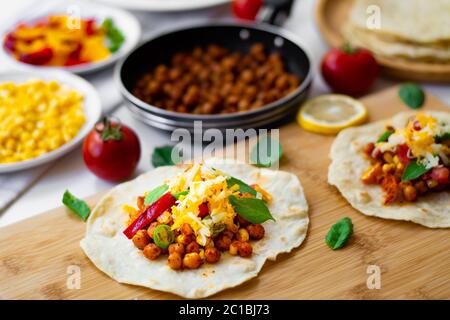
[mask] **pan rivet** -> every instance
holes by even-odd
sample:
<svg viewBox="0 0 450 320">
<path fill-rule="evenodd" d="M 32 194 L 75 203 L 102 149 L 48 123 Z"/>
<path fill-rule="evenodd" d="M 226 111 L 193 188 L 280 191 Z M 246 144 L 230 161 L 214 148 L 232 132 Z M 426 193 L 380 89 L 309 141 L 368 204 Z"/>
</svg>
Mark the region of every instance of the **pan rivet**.
<svg viewBox="0 0 450 320">
<path fill-rule="evenodd" d="M 246 29 L 242 29 L 239 34 L 240 38 L 244 40 L 248 39 L 250 35 L 250 32 Z"/>
<path fill-rule="evenodd" d="M 284 42 L 283 38 L 279 37 L 275 37 L 274 42 L 274 43 L 276 47 L 280 47 L 283 46 Z"/>
</svg>

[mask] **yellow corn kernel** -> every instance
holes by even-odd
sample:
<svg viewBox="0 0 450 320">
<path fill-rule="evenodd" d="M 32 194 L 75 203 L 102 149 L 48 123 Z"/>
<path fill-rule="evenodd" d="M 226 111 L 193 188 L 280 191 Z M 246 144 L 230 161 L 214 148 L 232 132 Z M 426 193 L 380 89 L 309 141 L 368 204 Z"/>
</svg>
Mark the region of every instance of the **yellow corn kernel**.
<svg viewBox="0 0 450 320">
<path fill-rule="evenodd" d="M 388 163 L 393 163 L 393 157 L 391 153 L 389 152 L 385 152 L 383 155 L 383 159 Z"/>
<path fill-rule="evenodd" d="M 393 162 L 396 164 L 399 164 L 400 163 L 399 158 L 396 154 L 393 158 Z"/>
<path fill-rule="evenodd" d="M 384 173 L 388 173 L 393 171 L 395 167 L 394 166 L 393 164 L 385 164 L 382 166 L 382 170 Z"/>
</svg>

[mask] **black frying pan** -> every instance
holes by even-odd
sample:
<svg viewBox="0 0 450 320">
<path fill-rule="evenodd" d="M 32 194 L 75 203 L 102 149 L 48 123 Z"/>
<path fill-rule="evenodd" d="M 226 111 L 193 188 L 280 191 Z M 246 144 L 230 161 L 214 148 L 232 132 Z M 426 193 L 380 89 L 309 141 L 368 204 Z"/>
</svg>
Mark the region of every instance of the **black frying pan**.
<svg viewBox="0 0 450 320">
<path fill-rule="evenodd" d="M 264 23 L 257 24 L 252 23 L 218 22 L 184 27 L 162 34 L 147 41 L 135 49 L 116 68 L 116 79 L 121 91 L 131 110 L 141 119 L 156 127 L 169 130 L 179 127 L 192 128 L 193 120 L 203 120 L 203 127 L 220 128 L 245 127 L 260 127 L 271 122 L 284 118 L 296 111 L 306 96 L 312 79 L 312 74 L 310 59 L 305 51 L 288 32 L 278 27 Z M 209 44 L 217 44 L 234 51 L 248 51 L 251 46 L 258 42 L 262 43 L 268 52 L 279 52 L 282 56 L 288 72 L 298 75 L 302 81 L 298 89 L 289 95 L 281 99 L 256 110 L 229 114 L 201 115 L 187 114 L 168 111 L 148 104 L 133 96 L 131 92 L 140 77 L 160 64 L 169 64 L 174 53 L 191 49 L 196 46 L 205 46 Z M 266 5 L 260 12 L 262 20 L 272 23 L 281 23 L 288 15 L 294 0 L 266 0 Z"/>
</svg>

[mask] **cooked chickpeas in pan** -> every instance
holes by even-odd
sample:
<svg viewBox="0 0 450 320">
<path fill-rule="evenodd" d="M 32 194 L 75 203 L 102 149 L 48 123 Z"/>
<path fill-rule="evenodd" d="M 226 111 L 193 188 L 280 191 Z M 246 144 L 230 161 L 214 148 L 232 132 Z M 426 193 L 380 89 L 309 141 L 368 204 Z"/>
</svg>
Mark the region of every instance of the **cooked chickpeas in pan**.
<svg viewBox="0 0 450 320">
<path fill-rule="evenodd" d="M 214 114 L 238 112 L 261 108 L 286 96 L 298 88 L 300 81 L 298 76 L 288 73 L 282 57 L 279 53 L 268 53 L 262 44 L 256 42 L 247 53 L 232 52 L 225 48 L 212 44 L 206 47 L 196 47 L 188 52 L 179 52 L 174 55 L 169 65 L 159 65 L 153 70 L 147 73 L 139 79 L 133 91 L 134 95 L 145 102 L 160 108 L 175 112 L 199 114 Z"/>
</svg>

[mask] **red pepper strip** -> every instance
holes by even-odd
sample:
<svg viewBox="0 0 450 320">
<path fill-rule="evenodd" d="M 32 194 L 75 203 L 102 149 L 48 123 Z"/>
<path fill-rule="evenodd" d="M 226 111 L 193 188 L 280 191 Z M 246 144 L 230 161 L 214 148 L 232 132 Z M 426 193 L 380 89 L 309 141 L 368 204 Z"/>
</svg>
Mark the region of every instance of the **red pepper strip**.
<svg viewBox="0 0 450 320">
<path fill-rule="evenodd" d="M 401 144 L 397 146 L 397 148 L 396 152 L 398 156 L 401 163 L 405 165 L 407 165 L 410 161 L 410 159 L 408 157 L 409 147 L 405 144 Z"/>
<path fill-rule="evenodd" d="M 20 61 L 28 64 L 37 65 L 43 65 L 47 63 L 52 59 L 53 55 L 53 51 L 51 48 L 47 47 L 34 52 L 20 55 L 19 59 Z"/>
<path fill-rule="evenodd" d="M 209 214 L 209 210 L 207 204 L 205 203 L 203 203 L 199 205 L 199 215 L 197 215 L 201 218 L 203 218 Z"/>
<path fill-rule="evenodd" d="M 170 193 L 166 193 L 160 198 L 156 201 L 137 217 L 123 232 L 130 240 L 139 230 L 143 229 L 147 226 L 164 212 L 169 209 L 175 204 L 176 200 Z"/>
</svg>

